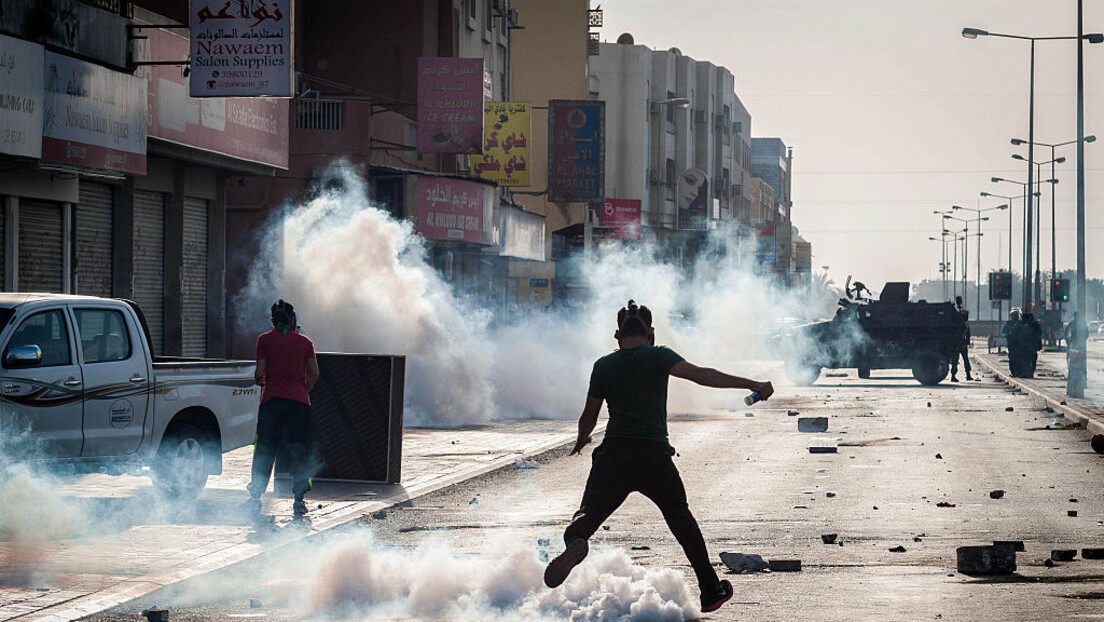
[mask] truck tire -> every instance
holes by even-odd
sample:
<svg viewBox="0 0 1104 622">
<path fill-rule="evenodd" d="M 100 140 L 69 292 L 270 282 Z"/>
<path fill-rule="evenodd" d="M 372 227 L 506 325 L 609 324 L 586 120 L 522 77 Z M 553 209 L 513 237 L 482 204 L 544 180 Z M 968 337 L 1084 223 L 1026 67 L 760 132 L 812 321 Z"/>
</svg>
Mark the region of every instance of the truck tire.
<svg viewBox="0 0 1104 622">
<path fill-rule="evenodd" d="M 151 469 L 151 476 L 157 494 L 164 499 L 175 501 L 191 501 L 198 497 L 205 486 L 208 476 L 208 454 L 214 450 L 207 435 L 194 425 L 186 423 L 173 424 L 164 435 Z"/>
<path fill-rule="evenodd" d="M 915 379 L 924 385 L 936 385 L 945 379 L 949 371 L 949 363 L 943 358 L 935 354 L 931 354 L 919 358 L 912 364 L 912 372 Z"/>
<path fill-rule="evenodd" d="M 795 385 L 802 386 L 812 386 L 819 377 L 821 370 L 820 366 L 798 361 L 790 360 L 786 360 L 784 370 L 786 375 Z"/>
</svg>

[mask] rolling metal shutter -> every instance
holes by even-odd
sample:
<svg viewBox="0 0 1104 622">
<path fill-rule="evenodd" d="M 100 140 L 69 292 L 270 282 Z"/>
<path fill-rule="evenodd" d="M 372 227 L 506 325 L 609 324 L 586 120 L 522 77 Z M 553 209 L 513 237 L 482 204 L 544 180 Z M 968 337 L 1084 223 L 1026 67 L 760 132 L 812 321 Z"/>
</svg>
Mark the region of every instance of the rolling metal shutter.
<svg viewBox="0 0 1104 622">
<path fill-rule="evenodd" d="M 134 199 L 134 298 L 144 312 L 151 334 L 151 347 L 156 355 L 163 354 L 164 316 L 164 250 L 165 194 L 142 190 L 135 190 Z"/>
<path fill-rule="evenodd" d="M 21 198 L 19 202 L 19 241 L 18 276 L 19 290 L 25 292 L 42 292 L 63 293 L 63 230 L 62 209 L 60 204 Z"/>
<path fill-rule="evenodd" d="M 113 194 L 111 185 L 100 183 L 81 181 L 80 186 L 79 203 L 76 210 L 75 228 L 76 250 L 76 280 L 73 291 L 78 294 L 106 297 L 111 297 L 113 293 L 113 267 L 112 238 Z"/>
<path fill-rule="evenodd" d="M 205 357 L 207 353 L 207 274 L 208 204 L 206 200 L 189 197 L 185 197 L 183 207 L 183 260 L 182 307 L 184 318 L 182 340 L 182 354 L 186 357 Z"/>
</svg>

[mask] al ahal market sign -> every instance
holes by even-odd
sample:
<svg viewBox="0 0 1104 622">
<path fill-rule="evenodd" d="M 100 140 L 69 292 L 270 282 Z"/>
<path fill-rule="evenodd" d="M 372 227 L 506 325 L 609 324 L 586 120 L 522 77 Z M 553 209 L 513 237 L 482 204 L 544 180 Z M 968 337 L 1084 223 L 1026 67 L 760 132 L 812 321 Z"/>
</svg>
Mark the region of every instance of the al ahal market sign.
<svg viewBox="0 0 1104 622">
<path fill-rule="evenodd" d="M 292 44 L 292 0 L 193 0 L 190 7 L 191 51 L 190 60 L 190 96 L 195 97 L 290 97 L 294 95 Z"/>
</svg>

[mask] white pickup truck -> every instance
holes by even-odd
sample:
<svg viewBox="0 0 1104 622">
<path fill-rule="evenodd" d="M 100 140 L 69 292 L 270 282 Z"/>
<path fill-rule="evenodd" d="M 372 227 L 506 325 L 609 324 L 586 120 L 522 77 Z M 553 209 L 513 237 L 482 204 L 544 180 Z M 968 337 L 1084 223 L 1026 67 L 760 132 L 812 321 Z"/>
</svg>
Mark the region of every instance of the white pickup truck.
<svg viewBox="0 0 1104 622">
<path fill-rule="evenodd" d="M 68 472 L 141 473 L 147 466 L 158 492 L 171 498 L 192 499 L 202 491 L 209 475 L 221 473 L 223 453 L 253 443 L 260 393 L 253 380 L 255 362 L 153 357 L 145 319 L 136 303 L 122 300 L 54 294 L 2 293 L 0 301 L 0 460 L 46 460 Z"/>
</svg>

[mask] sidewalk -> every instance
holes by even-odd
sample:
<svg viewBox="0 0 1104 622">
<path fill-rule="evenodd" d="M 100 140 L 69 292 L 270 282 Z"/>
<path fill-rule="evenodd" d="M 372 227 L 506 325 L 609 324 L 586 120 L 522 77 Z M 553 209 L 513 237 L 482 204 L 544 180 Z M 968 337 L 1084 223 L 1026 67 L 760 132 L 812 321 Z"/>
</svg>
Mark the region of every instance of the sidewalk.
<svg viewBox="0 0 1104 622">
<path fill-rule="evenodd" d="M 88 475 L 54 489 L 57 497 L 49 499 L 60 511 L 77 505 L 83 510 L 64 539 L 0 541 L 0 620 L 69 622 L 155 591 L 172 583 L 219 569 L 355 520 L 361 516 L 427 494 L 573 442 L 578 424 L 571 420 L 495 421 L 485 426 L 453 430 L 410 429 L 404 430 L 401 485 L 318 482 L 308 498 L 313 531 L 291 526 L 291 498 L 270 492 L 264 497 L 265 511 L 276 516 L 275 527 L 257 530 L 244 519 L 237 507 L 245 500 L 252 450 L 249 446 L 224 455 L 224 474 L 211 478 L 203 495 L 188 510 L 158 506 L 147 477 Z M 95 531 L 94 536 L 79 530 Z"/>
<path fill-rule="evenodd" d="M 1104 434 L 1104 383 L 1102 379 L 1101 361 L 1095 357 L 1096 348 L 1090 343 L 1088 386 L 1085 393 L 1087 399 L 1076 399 L 1066 396 L 1066 361 L 1064 352 L 1040 352 L 1035 377 L 1030 379 L 1014 378 L 1009 373 L 1007 353 L 985 352 L 984 347 L 979 348 L 975 345 L 970 354 L 976 361 L 1007 382 L 1034 396 L 1043 405 L 1063 414 L 1072 421 L 1084 423 L 1088 431 L 1093 434 Z"/>
</svg>

